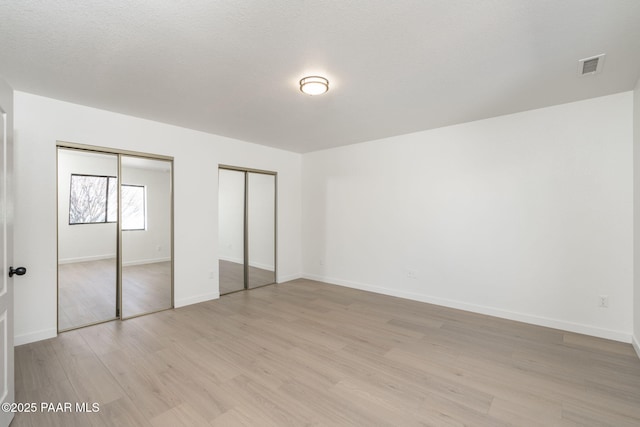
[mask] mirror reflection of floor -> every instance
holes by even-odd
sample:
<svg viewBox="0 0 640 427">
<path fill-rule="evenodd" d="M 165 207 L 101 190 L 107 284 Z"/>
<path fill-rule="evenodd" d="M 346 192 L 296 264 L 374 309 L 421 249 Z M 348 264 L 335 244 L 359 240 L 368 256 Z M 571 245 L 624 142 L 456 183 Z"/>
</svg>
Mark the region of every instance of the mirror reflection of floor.
<svg viewBox="0 0 640 427">
<path fill-rule="evenodd" d="M 244 278 L 243 264 L 223 260 L 219 260 L 219 272 L 220 294 L 223 295 L 227 293 L 238 291 L 244 289 Z M 249 266 L 249 289 L 261 286 L 275 283 L 275 275 L 274 271 Z"/>
<path fill-rule="evenodd" d="M 167 261 L 146 264 L 127 266 L 123 267 L 122 279 L 123 281 L 123 312 L 122 317 L 128 317 L 169 308 L 171 307 L 171 263 Z"/>
<path fill-rule="evenodd" d="M 59 264 L 58 311 L 58 329 L 63 330 L 102 321 L 115 319 L 116 277 L 116 259 L 112 258 L 103 260 L 63 264 Z M 169 308 L 171 304 L 171 266 L 169 261 L 123 267 L 123 317 Z"/>
<path fill-rule="evenodd" d="M 115 318 L 116 278 L 116 258 L 94 261 L 59 264 L 58 269 L 58 329 L 63 330 L 83 325 Z"/>
</svg>

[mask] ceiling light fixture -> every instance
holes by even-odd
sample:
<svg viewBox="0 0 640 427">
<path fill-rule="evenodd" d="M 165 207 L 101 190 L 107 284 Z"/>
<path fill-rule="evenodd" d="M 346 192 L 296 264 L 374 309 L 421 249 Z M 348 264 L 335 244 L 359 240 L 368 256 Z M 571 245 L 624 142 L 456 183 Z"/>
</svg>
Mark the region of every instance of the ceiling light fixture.
<svg viewBox="0 0 640 427">
<path fill-rule="evenodd" d="M 310 76 L 300 79 L 300 90 L 304 93 L 310 95 L 320 95 L 326 93 L 329 89 L 329 83 L 327 79 L 323 77 L 317 76 Z"/>
</svg>

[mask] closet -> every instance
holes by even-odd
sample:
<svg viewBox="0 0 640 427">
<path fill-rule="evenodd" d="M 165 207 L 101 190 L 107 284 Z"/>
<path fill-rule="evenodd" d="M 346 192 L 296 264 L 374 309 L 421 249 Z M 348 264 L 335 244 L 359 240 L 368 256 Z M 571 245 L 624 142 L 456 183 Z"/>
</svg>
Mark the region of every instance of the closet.
<svg viewBox="0 0 640 427">
<path fill-rule="evenodd" d="M 219 166 L 219 246 L 219 279 L 221 295 L 276 283 L 276 229 L 277 173 L 268 171 L 227 166 Z"/>
<path fill-rule="evenodd" d="M 172 180 L 173 161 L 171 157 L 59 142 L 57 148 L 58 330 L 63 331 L 112 320 L 124 319 L 167 309 L 173 308 L 173 203 Z"/>
</svg>

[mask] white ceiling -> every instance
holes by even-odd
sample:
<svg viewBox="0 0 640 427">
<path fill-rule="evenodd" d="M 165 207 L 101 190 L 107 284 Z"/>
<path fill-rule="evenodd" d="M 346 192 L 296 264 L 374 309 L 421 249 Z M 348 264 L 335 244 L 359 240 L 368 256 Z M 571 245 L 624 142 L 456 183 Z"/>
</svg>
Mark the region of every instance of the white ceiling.
<svg viewBox="0 0 640 427">
<path fill-rule="evenodd" d="M 298 152 L 307 152 L 609 94 L 632 89 L 640 76 L 640 0 L 261 0 L 147 0 L 0 0 L 0 73 L 14 89 Z M 308 74 L 322 74 L 330 79 L 330 91 L 319 98 L 300 94 L 296 82 Z M 603 73 L 589 77 L 577 76 L 577 60 L 602 53 L 607 54 Z"/>
</svg>

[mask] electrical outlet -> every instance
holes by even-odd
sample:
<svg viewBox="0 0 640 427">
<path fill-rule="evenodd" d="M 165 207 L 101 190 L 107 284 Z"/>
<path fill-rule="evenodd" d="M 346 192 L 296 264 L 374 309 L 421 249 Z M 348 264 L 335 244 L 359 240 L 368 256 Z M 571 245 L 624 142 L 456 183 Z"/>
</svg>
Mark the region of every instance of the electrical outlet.
<svg viewBox="0 0 640 427">
<path fill-rule="evenodd" d="M 417 274 L 416 270 L 412 269 L 407 269 L 406 272 L 406 277 L 411 279 L 415 279 L 417 278 Z"/>
<path fill-rule="evenodd" d="M 319 262 L 319 263 L 320 266 L 324 266 L 325 264 L 324 260 L 322 258 Z"/>
<path fill-rule="evenodd" d="M 600 295 L 598 298 L 598 307 L 603 308 L 608 308 L 609 304 L 609 299 L 608 295 Z"/>
<path fill-rule="evenodd" d="M 209 279 L 214 279 L 214 273 L 215 272 L 211 271 L 209 273 Z"/>
</svg>

